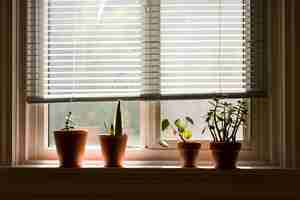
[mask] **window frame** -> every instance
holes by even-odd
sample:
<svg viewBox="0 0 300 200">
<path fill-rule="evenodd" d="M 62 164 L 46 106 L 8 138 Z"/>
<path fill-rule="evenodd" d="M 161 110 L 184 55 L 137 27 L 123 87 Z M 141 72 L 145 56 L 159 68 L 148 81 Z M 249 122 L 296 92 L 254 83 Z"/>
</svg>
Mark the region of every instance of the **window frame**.
<svg viewBox="0 0 300 200">
<path fill-rule="evenodd" d="M 287 89 L 284 84 L 285 76 L 285 69 L 283 52 L 286 51 L 282 48 L 284 45 L 284 39 L 283 35 L 286 27 L 284 25 L 286 4 L 283 2 L 268 1 L 269 5 L 273 5 L 277 10 L 273 11 L 276 15 L 268 8 L 268 30 L 268 34 L 273 36 L 269 40 L 274 42 L 274 50 L 268 53 L 268 65 L 271 65 L 271 58 L 277 58 L 278 63 L 274 61 L 273 66 L 272 78 L 276 77 L 276 80 L 272 82 L 272 86 L 277 83 L 281 86 L 277 88 L 266 98 L 256 99 L 251 102 L 251 128 L 255 134 L 250 136 L 255 140 L 252 141 L 253 145 L 252 158 L 247 160 L 257 160 L 262 161 L 266 164 L 275 164 L 281 166 L 290 166 L 285 160 L 291 155 L 284 154 L 287 152 L 278 153 L 288 145 L 292 144 L 288 139 L 287 144 L 283 144 L 281 138 L 288 135 L 282 126 L 285 122 L 286 115 L 278 119 L 273 119 L 272 115 L 276 114 L 280 115 L 285 109 L 285 104 L 283 103 L 287 97 L 283 95 Z M 38 152 L 38 144 L 34 141 L 40 141 L 37 128 L 32 126 L 32 122 L 37 121 L 37 117 L 42 114 L 34 113 L 41 109 L 41 105 L 30 105 L 25 102 L 23 87 L 25 85 L 23 69 L 24 58 L 20 46 L 22 47 L 24 39 L 22 33 L 14 32 L 13 38 L 20 42 L 13 46 L 13 50 L 17 52 L 18 64 L 11 65 L 17 72 L 13 78 L 14 87 L 12 93 L 17 97 L 16 102 L 13 107 L 14 113 L 13 119 L 15 119 L 13 126 L 14 131 L 11 136 L 12 143 L 3 145 L 8 149 L 14 146 L 12 160 L 16 163 L 25 163 L 31 160 L 38 160 L 42 158 Z M 22 17 L 14 22 L 16 26 L 20 26 L 24 28 L 22 21 L 25 8 L 22 4 L 14 2 L 20 10 L 14 10 L 14 12 L 20 13 Z M 156 157 L 150 156 L 146 158 L 145 153 L 143 158 L 157 159 Z M 292 146 L 288 148 L 293 152 L 294 147 Z M 244 158 L 242 150 L 241 155 L 241 161 Z M 284 96 L 280 98 L 276 98 L 280 95 Z M 29 140 L 33 144 L 29 146 Z M 167 152 L 167 158 L 171 157 Z M 36 118 L 31 118 L 33 114 Z M 6 133 L 10 133 L 9 128 Z M 159 151 L 155 151 L 159 155 Z M 19 76 L 23 78 L 18 79 Z M 264 134 L 257 134 L 259 133 L 266 133 Z M 266 111 L 263 110 L 267 107 Z M 273 17 L 274 21 L 271 20 Z"/>
<path fill-rule="evenodd" d="M 177 160 L 176 143 L 175 141 L 169 141 L 171 147 L 165 148 L 158 144 L 161 136 L 160 125 L 160 105 L 159 101 L 145 101 L 140 103 L 140 110 L 141 144 L 146 148 L 128 149 L 127 159 L 132 160 L 147 160 L 147 157 L 152 157 L 157 160 Z M 48 148 L 48 106 L 42 104 L 40 105 L 30 105 L 29 113 L 30 113 L 29 119 L 35 119 L 28 122 L 29 130 L 34 130 L 30 136 L 31 137 L 30 141 L 35 141 L 34 144 L 40 144 L 33 147 L 29 147 L 29 158 L 33 160 L 48 160 L 57 159 L 56 153 L 55 149 Z M 154 42 L 160 43 L 160 23 L 146 23 L 149 29 L 156 30 L 153 34 L 148 35 L 144 32 L 147 41 L 152 41 L 154 37 L 157 41 Z M 145 0 L 145 20 L 151 20 L 152 10 L 160 6 L 160 0 Z M 202 144 L 202 149 L 203 150 L 201 157 L 205 158 L 205 161 L 212 161 L 209 152 L 209 141 L 205 140 L 200 140 Z M 100 151 L 95 149 L 86 149 L 86 159 L 93 160 L 102 159 L 100 155 Z M 243 150 L 242 154 L 252 155 L 250 160 L 253 160 L 253 147 L 250 140 L 243 143 Z M 249 128 L 247 132 L 248 133 L 246 138 L 249 138 L 251 128 Z M 40 4 L 46 11 L 45 6 L 48 4 Z M 149 62 L 149 66 L 144 66 L 147 68 L 152 66 L 151 62 Z M 151 60 L 151 56 L 144 59 Z M 159 53 L 161 48 L 156 48 Z M 246 155 L 245 156 L 245 160 L 249 160 Z M 165 157 L 163 152 L 167 152 Z M 43 22 L 46 20 L 40 20 Z M 43 42 L 39 43 L 43 45 Z M 46 15 L 41 15 L 41 17 Z"/>
</svg>

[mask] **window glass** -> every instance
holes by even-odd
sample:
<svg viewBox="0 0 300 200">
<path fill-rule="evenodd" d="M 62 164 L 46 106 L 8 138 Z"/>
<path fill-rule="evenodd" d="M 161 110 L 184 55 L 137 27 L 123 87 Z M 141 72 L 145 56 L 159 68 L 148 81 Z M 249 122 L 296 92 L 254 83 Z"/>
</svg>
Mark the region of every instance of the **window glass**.
<svg viewBox="0 0 300 200">
<path fill-rule="evenodd" d="M 49 117 L 48 121 L 49 143 L 49 147 L 54 147 L 55 143 L 54 142 L 53 131 L 64 127 L 64 120 L 66 113 L 71 111 L 73 114 L 73 118 L 79 128 L 84 128 L 89 130 L 88 141 L 88 147 L 98 146 L 98 141 L 97 134 L 107 132 L 104 125 L 104 121 L 108 124 L 114 121 L 114 117 L 116 109 L 116 103 L 106 102 L 92 102 L 90 103 L 65 103 L 49 104 L 48 111 Z M 122 102 L 122 108 L 123 126 L 128 134 L 129 136 L 128 147 L 135 147 L 140 145 L 140 131 L 139 102 Z"/>
<path fill-rule="evenodd" d="M 176 119 L 181 118 L 188 116 L 192 118 L 194 122 L 194 125 L 189 126 L 191 131 L 193 132 L 193 139 L 207 140 L 211 140 L 211 138 L 209 132 L 207 131 L 203 134 L 201 134 L 202 130 L 206 125 L 205 118 L 205 116 L 209 108 L 208 100 L 193 100 L 189 101 L 162 101 L 161 104 L 161 119 L 163 119 L 168 118 L 173 124 Z M 170 140 L 172 140 L 176 139 L 170 130 L 163 133 L 162 134 L 162 138 Z M 237 139 L 242 141 L 243 137 L 243 128 L 241 127 L 238 132 Z M 238 100 L 226 100 L 229 102 L 235 103 Z"/>
</svg>

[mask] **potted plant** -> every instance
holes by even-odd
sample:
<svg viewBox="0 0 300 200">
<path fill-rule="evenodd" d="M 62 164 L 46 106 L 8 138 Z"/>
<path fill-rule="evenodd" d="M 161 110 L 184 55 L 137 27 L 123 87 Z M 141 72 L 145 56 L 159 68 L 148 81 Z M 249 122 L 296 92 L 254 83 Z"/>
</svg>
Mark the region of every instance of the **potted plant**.
<svg viewBox="0 0 300 200">
<path fill-rule="evenodd" d="M 123 132 L 122 123 L 121 103 L 122 102 L 118 101 L 117 109 L 116 112 L 115 121 L 114 125 L 113 122 L 110 127 L 107 127 L 106 123 L 104 123 L 108 132 L 108 134 L 103 135 L 99 135 L 99 139 L 101 147 L 102 154 L 105 162 L 105 167 L 122 167 L 123 162 L 126 148 L 127 144 L 128 136 Z"/>
<path fill-rule="evenodd" d="M 240 127 L 246 123 L 247 115 L 248 113 L 247 102 L 238 100 L 236 104 L 226 102 L 225 100 L 215 99 L 208 103 L 212 106 L 207 113 L 206 120 L 207 126 L 203 129 L 202 134 L 208 129 L 211 136 L 213 140 L 210 144 L 210 146 L 215 164 L 215 168 L 220 169 L 235 169 L 238 156 L 239 152 L 241 148 L 241 143 L 237 141 L 237 134 Z"/>
<path fill-rule="evenodd" d="M 192 136 L 192 131 L 187 128 L 189 124 L 193 125 L 194 121 L 190 117 L 186 117 L 182 119 L 176 119 L 174 123 L 175 124 L 171 124 L 169 120 L 167 119 L 162 120 L 161 127 L 163 132 L 169 128 L 171 128 L 174 135 L 178 138 L 177 147 L 179 151 L 182 164 L 183 167 L 196 167 L 200 148 L 201 148 L 201 144 L 198 142 L 193 141 L 189 141 L 189 140 Z M 160 142 L 162 146 L 168 146 L 168 145 L 165 140 L 161 140 L 161 142 Z"/>
<path fill-rule="evenodd" d="M 77 129 L 76 130 L 74 121 L 72 119 L 72 114 L 70 111 L 65 118 L 65 126 L 63 129 L 57 130 L 54 131 L 54 135 L 57 153 L 59 159 L 60 167 L 67 168 L 76 168 L 81 167 L 82 162 L 84 155 L 88 132 L 85 130 L 81 129 Z"/>
</svg>

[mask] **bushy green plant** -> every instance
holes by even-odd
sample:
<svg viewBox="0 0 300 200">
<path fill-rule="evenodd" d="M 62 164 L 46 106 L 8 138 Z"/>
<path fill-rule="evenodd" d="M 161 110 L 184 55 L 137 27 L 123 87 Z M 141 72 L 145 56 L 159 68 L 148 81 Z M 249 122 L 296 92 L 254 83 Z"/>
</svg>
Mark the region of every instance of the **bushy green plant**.
<svg viewBox="0 0 300 200">
<path fill-rule="evenodd" d="M 170 128 L 172 129 L 174 135 L 179 138 L 182 142 L 185 142 L 192 137 L 192 131 L 188 129 L 188 126 L 189 124 L 194 125 L 194 122 L 192 118 L 190 117 L 187 117 L 183 118 L 179 118 L 174 121 L 174 124 L 171 124 L 168 118 L 162 120 L 161 127 L 162 131 L 164 131 Z M 163 146 L 168 146 L 168 145 L 165 140 L 161 140 L 160 143 Z"/>
<path fill-rule="evenodd" d="M 104 125 L 110 135 L 117 136 L 121 136 L 123 135 L 122 120 L 121 103 L 122 102 L 118 101 L 116 113 L 115 120 L 115 124 L 111 123 L 110 127 L 107 126 L 106 122 L 104 122 Z"/>
<path fill-rule="evenodd" d="M 217 142 L 236 143 L 237 141 L 237 134 L 239 127 L 246 124 L 247 117 L 248 113 L 247 102 L 239 100 L 235 104 L 226 102 L 228 101 L 217 99 L 212 100 L 214 101 L 209 101 L 210 107 L 205 120 L 207 125 L 202 131 L 202 135 L 208 129 L 213 139 L 213 142 Z"/>
<path fill-rule="evenodd" d="M 65 118 L 65 128 L 64 126 L 63 130 L 67 130 L 68 131 L 75 128 L 76 123 L 73 121 L 72 116 L 72 112 L 68 112 L 68 113 Z"/>
</svg>

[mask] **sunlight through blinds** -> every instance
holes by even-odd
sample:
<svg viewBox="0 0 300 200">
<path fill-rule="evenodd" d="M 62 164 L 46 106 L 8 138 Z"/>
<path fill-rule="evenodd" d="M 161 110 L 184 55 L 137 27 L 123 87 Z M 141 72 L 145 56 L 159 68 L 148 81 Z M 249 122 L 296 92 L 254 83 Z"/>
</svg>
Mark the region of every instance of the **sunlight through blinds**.
<svg viewBox="0 0 300 200">
<path fill-rule="evenodd" d="M 161 0 L 161 7 L 160 11 L 161 19 L 161 73 L 161 94 L 164 96 L 173 95 L 178 96 L 199 95 L 220 94 L 226 96 L 230 96 L 234 94 L 241 94 L 253 89 L 249 84 L 252 80 L 255 72 L 252 63 L 255 58 L 251 56 L 251 51 L 248 46 L 252 42 L 251 31 L 251 20 L 246 18 L 251 14 L 251 6 L 250 1 L 240 0 Z"/>
<path fill-rule="evenodd" d="M 143 38 L 144 8 L 140 1 L 132 0 L 45 0 L 30 1 L 35 3 L 36 8 L 30 11 L 39 13 L 33 13 L 37 20 L 34 25 L 36 29 L 33 33 L 34 40 L 39 44 L 33 44 L 38 48 L 34 68 L 36 75 L 31 83 L 38 87 L 32 87 L 28 92 L 46 99 L 57 98 L 116 97 L 135 97 L 140 95 L 141 91 L 141 76 L 143 60 Z"/>
<path fill-rule="evenodd" d="M 260 1 L 248 0 L 27 0 L 26 53 L 26 92 L 28 102 L 64 102 L 71 101 L 94 101 L 122 99 L 127 100 L 146 100 L 198 98 L 210 98 L 219 95 L 229 97 L 257 96 L 265 93 L 265 70 L 263 66 L 263 42 L 262 25 L 263 17 L 257 6 Z"/>
</svg>

